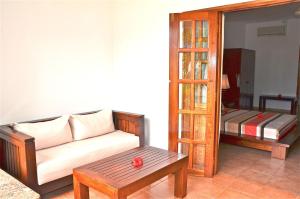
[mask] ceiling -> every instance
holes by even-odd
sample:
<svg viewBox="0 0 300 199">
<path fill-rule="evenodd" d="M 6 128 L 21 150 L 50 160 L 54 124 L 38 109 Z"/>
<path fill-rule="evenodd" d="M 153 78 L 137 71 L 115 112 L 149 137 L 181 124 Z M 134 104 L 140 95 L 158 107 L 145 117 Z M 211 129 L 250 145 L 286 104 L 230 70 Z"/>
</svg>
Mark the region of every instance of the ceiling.
<svg viewBox="0 0 300 199">
<path fill-rule="evenodd" d="M 264 22 L 268 21 L 285 20 L 293 18 L 299 18 L 300 20 L 300 16 L 296 16 L 294 13 L 296 10 L 300 8 L 300 3 L 291 3 L 293 4 L 289 4 L 280 6 L 276 6 L 264 8 L 254 9 L 245 11 L 233 12 L 225 13 L 225 21 L 227 22 L 231 21 L 238 22 L 240 21 L 252 23 L 250 22 Z"/>
</svg>

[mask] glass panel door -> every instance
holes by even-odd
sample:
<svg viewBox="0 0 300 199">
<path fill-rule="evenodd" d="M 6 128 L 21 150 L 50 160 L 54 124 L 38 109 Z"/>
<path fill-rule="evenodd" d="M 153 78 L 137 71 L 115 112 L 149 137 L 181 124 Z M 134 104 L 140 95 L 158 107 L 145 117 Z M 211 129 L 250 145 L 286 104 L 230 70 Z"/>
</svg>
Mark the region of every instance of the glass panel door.
<svg viewBox="0 0 300 199">
<path fill-rule="evenodd" d="M 216 82 L 217 69 L 216 65 L 217 61 L 216 52 L 217 51 L 218 25 L 219 16 L 217 12 L 195 12 L 194 14 L 186 13 L 176 14 L 172 14 L 170 20 L 170 94 L 170 104 L 169 115 L 170 119 L 169 132 L 169 148 L 170 150 L 189 155 L 189 171 L 199 175 L 212 176 L 214 172 L 215 159 L 216 137 L 216 122 L 215 122 L 217 106 L 216 97 Z"/>
</svg>

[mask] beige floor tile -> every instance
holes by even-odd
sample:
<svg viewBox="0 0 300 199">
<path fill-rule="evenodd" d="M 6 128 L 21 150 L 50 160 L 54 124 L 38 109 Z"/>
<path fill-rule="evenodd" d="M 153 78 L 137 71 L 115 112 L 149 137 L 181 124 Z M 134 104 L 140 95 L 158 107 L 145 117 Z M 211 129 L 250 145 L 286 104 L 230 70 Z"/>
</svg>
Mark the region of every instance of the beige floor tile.
<svg viewBox="0 0 300 199">
<path fill-rule="evenodd" d="M 299 179 L 295 180 L 289 178 L 285 176 L 283 177 L 277 177 L 273 178 L 270 180 L 268 185 L 270 185 L 270 186 L 278 189 L 283 190 L 296 194 L 300 194 L 300 184 Z"/>
<path fill-rule="evenodd" d="M 243 193 L 250 196 L 255 196 L 257 192 L 261 190 L 263 186 L 262 184 L 253 182 L 243 179 L 238 179 L 232 183 L 229 187 L 230 190 L 232 190 Z"/>
<path fill-rule="evenodd" d="M 142 191 L 137 194 L 134 194 L 129 196 L 128 199 L 154 199 L 155 197 L 150 194 L 150 193 L 146 191 Z"/>
<path fill-rule="evenodd" d="M 257 183 L 263 185 L 269 182 L 269 181 L 272 177 L 272 176 L 268 174 L 264 174 L 263 172 L 259 172 L 255 170 L 250 169 L 245 171 L 239 175 L 240 178 L 248 181 L 253 183 Z"/>
<path fill-rule="evenodd" d="M 198 182 L 200 183 L 196 183 L 191 186 L 188 187 L 188 193 L 192 192 L 192 195 L 199 195 L 201 196 L 215 198 L 221 194 L 227 187 L 223 185 L 211 182 Z"/>
<path fill-rule="evenodd" d="M 257 198 L 266 199 L 296 199 L 297 197 L 297 195 L 293 193 L 283 190 L 272 187 L 270 186 L 272 185 L 266 185 L 262 187 L 262 189 L 257 192 Z"/>
<path fill-rule="evenodd" d="M 251 197 L 243 193 L 242 193 L 232 190 L 229 189 L 225 191 L 216 198 L 221 199 L 255 199 Z"/>
</svg>

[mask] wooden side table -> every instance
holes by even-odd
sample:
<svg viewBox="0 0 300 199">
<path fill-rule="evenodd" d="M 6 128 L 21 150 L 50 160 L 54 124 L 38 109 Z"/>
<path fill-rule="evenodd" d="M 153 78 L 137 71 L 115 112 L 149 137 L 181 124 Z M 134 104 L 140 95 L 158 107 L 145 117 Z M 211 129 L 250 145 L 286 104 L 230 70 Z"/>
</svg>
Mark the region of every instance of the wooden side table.
<svg viewBox="0 0 300 199">
<path fill-rule="evenodd" d="M 290 110 L 290 114 L 291 114 L 295 115 L 297 111 L 297 98 L 295 97 L 288 96 L 272 95 L 261 95 L 259 99 L 259 110 L 261 111 L 265 111 L 266 107 L 266 101 L 269 100 L 285 101 L 289 101 L 291 103 Z"/>
<path fill-rule="evenodd" d="M 74 195 L 75 199 L 89 199 L 89 186 L 115 199 L 123 199 L 134 192 L 148 185 L 169 174 L 175 173 L 175 183 L 174 196 L 182 198 L 186 196 L 187 184 L 187 174 L 188 156 L 148 146 L 133 149 L 80 167 L 73 170 L 73 177 Z M 133 157 L 142 157 L 144 162 L 143 166 L 139 168 L 132 167 L 131 162 Z"/>
</svg>

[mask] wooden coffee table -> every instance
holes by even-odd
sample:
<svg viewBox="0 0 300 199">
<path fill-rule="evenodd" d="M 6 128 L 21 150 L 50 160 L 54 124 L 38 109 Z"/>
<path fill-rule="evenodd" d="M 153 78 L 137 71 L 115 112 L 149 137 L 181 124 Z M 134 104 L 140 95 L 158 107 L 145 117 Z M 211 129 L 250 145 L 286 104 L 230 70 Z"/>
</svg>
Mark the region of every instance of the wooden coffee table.
<svg viewBox="0 0 300 199">
<path fill-rule="evenodd" d="M 136 191 L 152 183 L 169 174 L 175 173 L 175 186 L 174 195 L 177 197 L 185 197 L 187 188 L 187 174 L 188 156 L 148 146 L 136 148 L 101 160 L 73 169 L 73 175 L 74 193 L 75 199 L 85 199 L 89 198 L 89 187 L 93 188 L 113 198 L 124 198 Z M 131 165 L 131 159 L 138 156 L 143 158 L 144 163 L 142 167 L 136 168 Z"/>
</svg>

